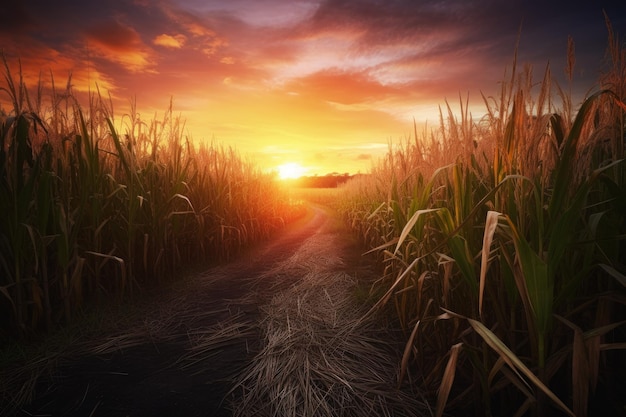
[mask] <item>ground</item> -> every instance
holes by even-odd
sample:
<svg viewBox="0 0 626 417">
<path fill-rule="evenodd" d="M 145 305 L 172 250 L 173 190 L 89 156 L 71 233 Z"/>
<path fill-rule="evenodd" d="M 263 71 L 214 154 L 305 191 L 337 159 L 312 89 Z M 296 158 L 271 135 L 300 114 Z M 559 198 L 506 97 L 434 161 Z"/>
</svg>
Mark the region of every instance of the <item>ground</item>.
<svg viewBox="0 0 626 417">
<path fill-rule="evenodd" d="M 354 282 L 373 273 L 356 244 L 328 209 L 313 205 L 305 218 L 291 225 L 274 239 L 245 254 L 236 261 L 201 272 L 156 297 L 129 320 L 116 326 L 114 322 L 106 334 L 88 337 L 65 351 L 22 365 L 34 375 L 46 371 L 34 380 L 33 398 L 15 409 L 9 404 L 0 404 L 0 411 L 15 416 L 208 416 L 255 415 L 262 407 L 268 415 L 294 415 L 297 408 L 312 402 L 323 402 L 329 415 L 339 415 L 333 408 L 344 402 L 355 404 L 353 397 L 366 398 L 369 392 L 390 391 L 386 399 L 403 398 L 393 389 L 395 373 L 394 365 L 382 377 L 377 369 L 356 379 L 365 382 L 352 384 L 342 372 L 354 372 L 362 359 L 354 360 L 354 346 L 348 346 L 353 341 L 369 347 L 381 360 L 375 360 L 385 369 L 389 368 L 382 359 L 386 354 L 390 364 L 398 362 L 392 351 L 367 336 L 368 329 L 359 320 L 360 308 L 355 303 Z M 281 364 L 292 363 L 293 368 L 283 367 L 282 379 L 266 375 L 278 349 Z M 283 384 L 292 383 L 292 405 L 286 402 Z M 327 372 L 314 363 L 321 359 L 334 371 Z M 330 403 L 328 393 L 341 397 L 339 403 Z M 300 372 L 306 372 L 307 382 L 294 377 Z M 344 337 L 337 337 L 342 328 L 350 328 Z M 304 358 L 289 362 L 288 357 L 296 354 Z M 293 382 L 303 384 L 304 392 L 293 387 Z M 321 395 L 307 393 L 314 389 L 324 390 Z M 332 365 L 329 361 L 345 364 L 344 368 Z M 6 401 L 18 398 L 4 395 Z M 404 406 L 412 402 L 404 399 Z M 267 388 L 274 383 L 276 389 Z"/>
</svg>

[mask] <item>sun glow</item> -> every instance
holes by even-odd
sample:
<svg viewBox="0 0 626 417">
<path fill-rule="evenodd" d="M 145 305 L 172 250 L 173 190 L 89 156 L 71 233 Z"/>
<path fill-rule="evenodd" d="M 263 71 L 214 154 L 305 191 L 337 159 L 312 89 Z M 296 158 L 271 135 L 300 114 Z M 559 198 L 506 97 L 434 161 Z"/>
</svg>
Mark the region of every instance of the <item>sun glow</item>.
<svg viewBox="0 0 626 417">
<path fill-rule="evenodd" d="M 279 178 L 284 180 L 289 179 L 295 179 L 300 177 L 306 172 L 306 168 L 302 167 L 300 164 L 291 162 L 293 163 L 287 163 L 277 166 L 278 174 Z"/>
</svg>

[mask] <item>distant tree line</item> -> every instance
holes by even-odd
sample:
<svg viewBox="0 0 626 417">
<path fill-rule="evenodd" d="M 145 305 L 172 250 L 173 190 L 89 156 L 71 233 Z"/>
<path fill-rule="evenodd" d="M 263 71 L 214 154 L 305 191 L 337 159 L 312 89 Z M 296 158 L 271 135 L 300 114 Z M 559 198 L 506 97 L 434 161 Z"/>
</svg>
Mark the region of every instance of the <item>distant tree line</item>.
<svg viewBox="0 0 626 417">
<path fill-rule="evenodd" d="M 293 180 L 294 185 L 305 188 L 334 188 L 361 174 L 351 175 L 347 173 L 342 174 L 336 173 L 332 173 L 322 176 L 303 176 Z"/>
</svg>

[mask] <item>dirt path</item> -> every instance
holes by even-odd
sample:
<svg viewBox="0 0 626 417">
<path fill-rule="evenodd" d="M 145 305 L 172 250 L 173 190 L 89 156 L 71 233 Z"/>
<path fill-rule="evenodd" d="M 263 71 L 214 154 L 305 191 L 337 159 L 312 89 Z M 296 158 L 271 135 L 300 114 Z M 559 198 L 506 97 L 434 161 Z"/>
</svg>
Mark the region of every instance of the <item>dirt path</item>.
<svg viewBox="0 0 626 417">
<path fill-rule="evenodd" d="M 265 314 L 259 309 L 302 280 L 302 268 L 313 271 L 320 267 L 352 276 L 368 273 L 368 266 L 363 263 L 360 252 L 328 210 L 320 207 L 311 207 L 307 216 L 289 227 L 274 240 L 227 265 L 210 269 L 178 287 L 131 325 L 99 340 L 88 340 L 75 351 L 83 353 L 61 360 L 52 374 L 40 377 L 34 400 L 13 415 L 63 416 L 68 415 L 97 416 L 231 416 L 229 393 L 238 374 L 249 365 L 257 353 L 263 349 L 260 322 Z"/>
</svg>

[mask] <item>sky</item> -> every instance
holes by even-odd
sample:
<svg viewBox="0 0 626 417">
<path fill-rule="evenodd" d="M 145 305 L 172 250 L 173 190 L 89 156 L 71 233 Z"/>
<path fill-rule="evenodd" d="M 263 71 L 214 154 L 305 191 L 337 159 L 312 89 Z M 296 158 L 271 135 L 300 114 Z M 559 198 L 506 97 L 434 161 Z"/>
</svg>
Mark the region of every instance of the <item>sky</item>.
<svg viewBox="0 0 626 417">
<path fill-rule="evenodd" d="M 537 81 L 549 63 L 553 77 L 567 87 L 565 76 L 568 36 L 574 40 L 576 59 L 572 88 L 576 99 L 598 89 L 597 80 L 603 68 L 608 36 L 603 9 L 622 40 L 626 34 L 626 1 L 517 0 L 242 0 L 102 0 L 95 2 L 80 0 L 25 0 L 6 3 L 0 16 L 0 47 L 12 68 L 20 62 L 27 85 L 34 87 L 41 73 L 45 81 L 52 73 L 57 87 L 64 86 L 70 73 L 73 91 L 78 95 L 97 88 L 112 99 L 115 115 L 128 113 L 132 102 L 143 119 L 161 118 L 172 101 L 174 113 L 185 120 L 185 133 L 195 142 L 205 141 L 232 147 L 263 169 L 273 169 L 282 164 L 299 164 L 307 175 L 367 172 L 392 143 L 403 141 L 413 133 L 413 122 L 438 125 L 438 108 L 448 100 L 456 109 L 460 96 L 471 100 L 474 117 L 484 111 L 481 94 L 496 96 L 506 69 L 510 72 L 517 43 L 518 65 L 532 65 Z M 0 103 L 6 108 L 7 96 L 0 91 Z"/>
</svg>

